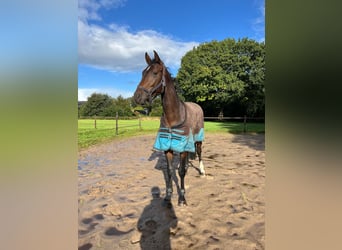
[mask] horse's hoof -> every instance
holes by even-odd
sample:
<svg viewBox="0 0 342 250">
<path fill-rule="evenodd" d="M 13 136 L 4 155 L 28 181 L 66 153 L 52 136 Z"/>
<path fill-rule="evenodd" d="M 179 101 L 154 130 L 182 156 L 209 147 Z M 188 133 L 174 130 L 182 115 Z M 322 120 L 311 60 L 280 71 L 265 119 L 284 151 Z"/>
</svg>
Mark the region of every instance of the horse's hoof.
<svg viewBox="0 0 342 250">
<path fill-rule="evenodd" d="M 164 199 L 163 206 L 167 207 L 168 208 L 172 208 L 172 204 L 170 199 Z"/>
<path fill-rule="evenodd" d="M 184 207 L 182 206 L 187 206 L 187 204 L 186 200 L 182 201 L 181 199 L 178 203 L 178 206 Z"/>
</svg>

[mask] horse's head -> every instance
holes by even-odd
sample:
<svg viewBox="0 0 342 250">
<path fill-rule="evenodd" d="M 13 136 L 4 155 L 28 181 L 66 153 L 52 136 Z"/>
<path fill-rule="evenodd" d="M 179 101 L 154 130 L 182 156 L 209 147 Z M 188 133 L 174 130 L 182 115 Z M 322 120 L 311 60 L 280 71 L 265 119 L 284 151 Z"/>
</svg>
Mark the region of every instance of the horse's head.
<svg viewBox="0 0 342 250">
<path fill-rule="evenodd" d="M 142 78 L 134 94 L 134 98 L 135 102 L 142 105 L 147 104 L 151 104 L 154 98 L 160 94 L 164 91 L 165 83 L 164 72 L 165 74 L 165 68 L 163 63 L 160 59 L 156 51 L 154 51 L 154 60 L 151 59 L 147 52 L 145 54 L 145 59 L 148 66 L 143 70 L 142 74 Z"/>
</svg>

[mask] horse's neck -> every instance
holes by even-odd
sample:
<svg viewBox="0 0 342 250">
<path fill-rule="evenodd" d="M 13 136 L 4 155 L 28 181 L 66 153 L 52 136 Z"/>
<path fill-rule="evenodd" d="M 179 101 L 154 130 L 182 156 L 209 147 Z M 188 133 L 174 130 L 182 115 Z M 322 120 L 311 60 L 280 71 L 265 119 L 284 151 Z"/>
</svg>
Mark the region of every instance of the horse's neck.
<svg viewBox="0 0 342 250">
<path fill-rule="evenodd" d="M 164 116 L 165 121 L 169 127 L 176 126 L 176 125 L 181 123 L 182 121 L 182 110 L 183 106 L 177 94 L 176 90 L 172 81 L 171 81 L 166 84 L 164 93 L 162 99 L 162 101 Z"/>
</svg>

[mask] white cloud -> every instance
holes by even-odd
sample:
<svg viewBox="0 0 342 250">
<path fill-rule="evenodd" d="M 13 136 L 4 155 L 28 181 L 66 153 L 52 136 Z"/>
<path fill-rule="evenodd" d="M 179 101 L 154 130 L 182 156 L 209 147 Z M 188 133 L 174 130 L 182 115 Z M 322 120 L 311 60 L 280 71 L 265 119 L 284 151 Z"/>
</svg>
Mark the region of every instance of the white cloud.
<svg viewBox="0 0 342 250">
<path fill-rule="evenodd" d="M 120 72 L 127 72 L 140 70 L 145 66 L 144 53 L 147 52 L 153 56 L 153 50 L 156 50 L 167 67 L 172 67 L 176 68 L 180 66 L 180 61 L 184 54 L 199 44 L 196 42 L 183 42 L 177 41 L 167 36 L 152 30 L 143 30 L 135 33 L 129 32 L 127 27 L 119 26 L 112 24 L 106 28 L 102 27 L 79 20 L 78 23 L 78 45 L 79 63 L 88 65 L 99 68 Z"/>
<path fill-rule="evenodd" d="M 126 0 L 78 0 L 78 18 L 84 21 L 89 20 L 101 20 L 101 18 L 98 14 L 98 11 L 102 8 L 108 9 L 115 8 L 122 6 L 123 6 Z"/>
<path fill-rule="evenodd" d="M 180 61 L 186 52 L 190 50 L 200 43 L 194 42 L 183 42 L 177 41 L 171 37 L 165 35 L 152 30 L 144 30 L 136 32 L 130 32 L 128 26 L 119 26 L 113 23 L 105 27 L 93 24 L 91 24 L 91 20 L 102 21 L 98 11 L 102 8 L 110 9 L 123 6 L 126 0 L 79 0 L 78 37 L 78 49 L 79 63 L 97 68 L 119 72 L 130 72 L 140 70 L 145 66 L 144 54 L 147 52 L 152 56 L 155 49 L 168 68 L 178 68 L 180 65 Z"/>
<path fill-rule="evenodd" d="M 107 94 L 112 97 L 115 98 L 119 96 L 120 95 L 125 98 L 131 97 L 133 96 L 133 92 L 112 88 L 103 89 L 91 88 L 79 88 L 78 91 L 78 101 L 87 101 L 87 98 L 92 95 L 90 94 L 96 93 Z"/>
<path fill-rule="evenodd" d="M 257 39 L 260 43 L 261 42 L 265 41 L 265 0 L 257 0 L 254 2 L 256 6 L 257 4 L 257 8 L 259 15 L 259 16 L 253 20 L 252 25 L 252 27 L 255 33 L 256 41 Z"/>
</svg>

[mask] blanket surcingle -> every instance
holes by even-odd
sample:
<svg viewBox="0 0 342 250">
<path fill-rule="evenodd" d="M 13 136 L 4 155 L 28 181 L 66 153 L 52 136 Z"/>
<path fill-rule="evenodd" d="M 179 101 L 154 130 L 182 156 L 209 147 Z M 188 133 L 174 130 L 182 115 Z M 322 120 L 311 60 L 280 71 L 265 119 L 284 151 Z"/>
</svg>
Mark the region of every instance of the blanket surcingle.
<svg viewBox="0 0 342 250">
<path fill-rule="evenodd" d="M 165 116 L 161 117 L 160 123 L 160 127 L 153 147 L 154 149 L 163 151 L 172 150 L 178 152 L 195 152 L 195 142 L 202 141 L 204 140 L 204 131 L 203 112 L 201 108 L 197 104 L 189 102 L 185 102 L 184 105 L 184 111 L 185 109 L 183 120 L 181 123 L 175 126 L 171 127 L 166 126 Z"/>
</svg>

